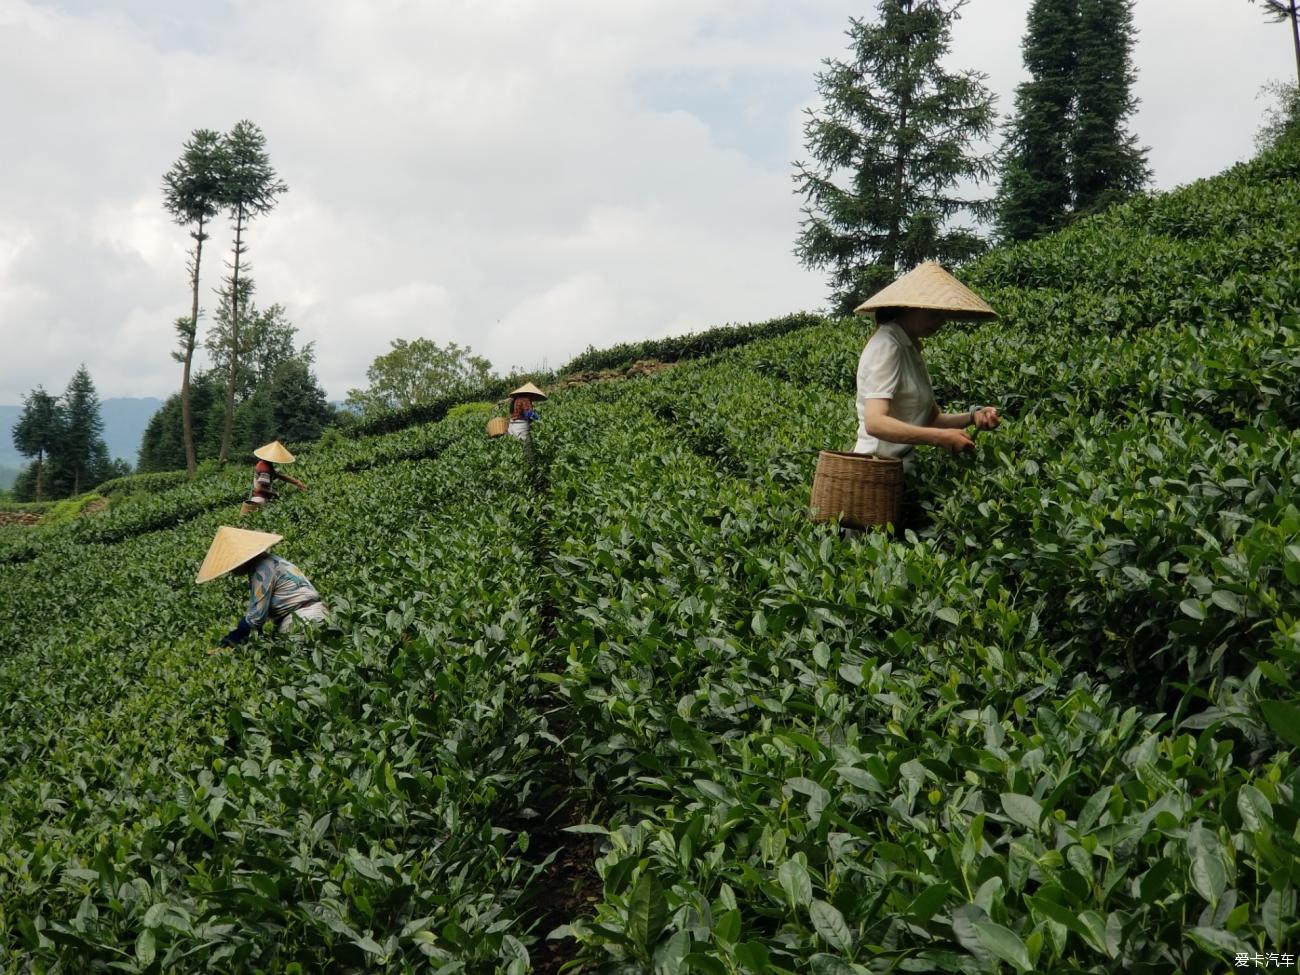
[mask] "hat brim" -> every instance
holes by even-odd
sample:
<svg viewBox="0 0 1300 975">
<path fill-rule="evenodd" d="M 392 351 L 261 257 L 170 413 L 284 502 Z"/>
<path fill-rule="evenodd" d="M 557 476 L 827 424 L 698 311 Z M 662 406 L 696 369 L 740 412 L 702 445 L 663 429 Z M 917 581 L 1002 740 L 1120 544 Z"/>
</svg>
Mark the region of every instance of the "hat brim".
<svg viewBox="0 0 1300 975">
<path fill-rule="evenodd" d="M 941 312 L 950 320 L 995 320 L 998 316 L 991 306 L 936 262 L 930 261 L 919 265 L 857 306 L 853 312 L 862 315 L 874 315 L 877 310 L 885 308 L 912 308 Z"/>
<path fill-rule="evenodd" d="M 201 584 L 223 576 L 269 550 L 273 546 L 283 540 L 283 536 L 273 533 L 252 531 L 223 525 L 217 531 L 196 577 L 194 582 Z"/>
<path fill-rule="evenodd" d="M 253 455 L 259 459 L 274 464 L 293 464 L 296 458 L 278 440 L 262 446 L 253 451 Z"/>
</svg>

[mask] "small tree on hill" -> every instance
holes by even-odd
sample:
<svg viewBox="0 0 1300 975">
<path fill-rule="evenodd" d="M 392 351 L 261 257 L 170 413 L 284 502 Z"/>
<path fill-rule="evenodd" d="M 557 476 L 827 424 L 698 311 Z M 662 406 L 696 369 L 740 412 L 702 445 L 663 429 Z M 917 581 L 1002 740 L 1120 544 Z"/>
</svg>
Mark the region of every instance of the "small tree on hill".
<svg viewBox="0 0 1300 975">
<path fill-rule="evenodd" d="M 400 339 L 391 341 L 391 351 L 376 358 L 366 372 L 370 385 L 367 390 L 353 389 L 348 391 L 346 405 L 371 414 L 432 402 L 440 398 L 482 386 L 493 377 L 489 360 L 471 355 L 471 349 L 450 342 L 444 349 L 429 339 L 420 338 L 410 342 Z"/>
<path fill-rule="evenodd" d="M 35 500 L 43 500 L 45 492 L 44 477 L 45 458 L 56 449 L 61 441 L 66 418 L 57 399 L 39 386 L 25 397 L 23 410 L 12 431 L 14 446 L 22 456 L 34 458 L 35 480 L 34 490 Z"/>
<path fill-rule="evenodd" d="M 335 418 L 335 412 L 310 367 L 309 360 L 294 358 L 281 363 L 276 369 L 270 384 L 273 428 L 277 438 L 288 442 L 299 443 L 316 440 Z"/>
<path fill-rule="evenodd" d="M 61 438 L 56 453 L 60 468 L 71 478 L 71 494 L 76 495 L 100 482 L 110 462 L 106 443 L 102 440 L 103 422 L 100 410 L 100 402 L 91 377 L 83 364 L 78 369 L 70 381 L 63 398 L 65 421 Z"/>
<path fill-rule="evenodd" d="M 975 151 L 974 143 L 989 136 L 994 124 L 994 100 L 977 71 L 949 72 L 941 64 L 949 49 L 952 27 L 965 0 L 880 0 L 875 25 L 854 18 L 849 29 L 851 60 L 828 60 L 816 80 L 825 106 L 810 112 L 803 132 L 813 163 L 797 163 L 795 179 L 805 204 L 795 252 L 807 268 L 831 268 L 832 301 L 837 312 L 846 312 L 906 268 L 930 259 L 959 263 L 983 250 L 984 242 L 972 229 L 951 225 L 960 215 L 983 216 L 987 205 L 958 191 L 987 179 L 992 171 L 990 158 Z"/>
</svg>

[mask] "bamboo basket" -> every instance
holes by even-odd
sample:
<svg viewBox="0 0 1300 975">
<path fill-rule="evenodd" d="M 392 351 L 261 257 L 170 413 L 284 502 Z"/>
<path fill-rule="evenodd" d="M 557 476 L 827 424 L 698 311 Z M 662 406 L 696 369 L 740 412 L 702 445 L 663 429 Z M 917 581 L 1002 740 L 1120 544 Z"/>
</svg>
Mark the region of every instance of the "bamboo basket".
<svg viewBox="0 0 1300 975">
<path fill-rule="evenodd" d="M 508 421 L 506 417 L 502 416 L 493 416 L 487 423 L 486 428 L 486 432 L 489 437 L 498 437 L 505 434 L 508 429 Z"/>
<path fill-rule="evenodd" d="M 815 522 L 824 522 L 838 518 L 843 526 L 855 528 L 869 528 L 887 524 L 898 525 L 901 506 L 903 482 L 903 461 L 896 459 L 842 452 L 820 451 L 813 484 L 810 506 L 810 517 Z"/>
</svg>

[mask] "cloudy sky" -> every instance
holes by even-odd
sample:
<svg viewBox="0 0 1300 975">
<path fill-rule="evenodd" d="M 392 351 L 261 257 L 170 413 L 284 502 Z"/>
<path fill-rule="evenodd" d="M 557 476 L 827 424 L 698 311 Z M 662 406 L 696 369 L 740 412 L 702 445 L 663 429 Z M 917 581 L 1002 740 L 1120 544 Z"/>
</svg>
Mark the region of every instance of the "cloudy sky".
<svg viewBox="0 0 1300 975">
<path fill-rule="evenodd" d="M 365 381 L 365 367 L 398 337 L 466 343 L 501 369 L 561 364 L 585 347 L 770 317 L 822 305 L 822 275 L 801 269 L 790 252 L 799 217 L 790 162 L 802 157 L 801 112 L 817 100 L 813 78 L 821 59 L 843 55 L 848 18 L 875 10 L 867 0 L 24 0 L 0 0 L 0 395 L 12 404 L 37 383 L 59 391 L 84 360 L 103 396 L 166 396 L 180 385 L 170 322 L 189 310 L 184 233 L 161 209 L 159 182 L 194 128 L 224 129 L 246 117 L 264 129 L 273 163 L 290 188 L 275 211 L 254 223 L 249 239 L 259 304 L 282 303 L 304 339 L 317 342 L 319 378 L 333 399 Z M 1292 77 L 1294 62 L 1285 26 L 1268 23 L 1246 0 L 1138 0 L 1139 133 L 1161 189 L 1211 174 L 1250 154 L 1265 81 Z M 971 0 L 956 31 L 952 66 L 983 69 L 1005 113 L 1021 74 L 1019 46 L 1028 0 Z M 205 256 L 205 307 L 229 233 L 221 223 Z"/>
</svg>

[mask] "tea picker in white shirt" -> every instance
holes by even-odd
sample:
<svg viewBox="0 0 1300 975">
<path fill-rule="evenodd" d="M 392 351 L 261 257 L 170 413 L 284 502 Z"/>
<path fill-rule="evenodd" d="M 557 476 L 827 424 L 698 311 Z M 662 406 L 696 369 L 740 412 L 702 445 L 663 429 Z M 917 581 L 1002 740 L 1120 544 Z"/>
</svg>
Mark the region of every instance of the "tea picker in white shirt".
<svg viewBox="0 0 1300 975">
<path fill-rule="evenodd" d="M 933 335 L 949 320 L 994 320 L 997 316 L 991 307 L 935 262 L 927 262 L 917 267 L 854 309 L 857 314 L 874 315 L 877 327 L 864 348 L 857 368 L 857 395 L 858 437 L 853 452 L 903 460 L 905 469 L 912 469 L 915 445 L 939 446 L 956 453 L 973 449 L 974 443 L 966 428 L 990 430 L 998 426 L 1001 420 L 995 407 L 974 407 L 963 413 L 940 413 L 922 355 L 922 340 Z"/>
</svg>

